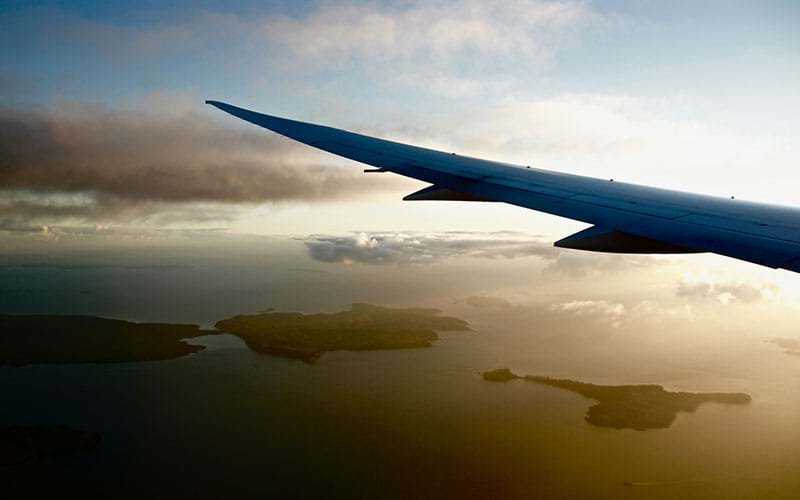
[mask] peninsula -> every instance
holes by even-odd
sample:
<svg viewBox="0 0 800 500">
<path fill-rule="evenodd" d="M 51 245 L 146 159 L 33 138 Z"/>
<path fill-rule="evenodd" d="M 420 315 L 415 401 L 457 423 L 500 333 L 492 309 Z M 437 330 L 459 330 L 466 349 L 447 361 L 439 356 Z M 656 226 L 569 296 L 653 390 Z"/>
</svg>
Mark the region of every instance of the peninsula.
<svg viewBox="0 0 800 500">
<path fill-rule="evenodd" d="M 694 412 L 701 404 L 710 402 L 739 405 L 749 404 L 751 400 L 749 395 L 742 393 L 705 393 L 671 392 L 658 385 L 624 385 L 616 386 L 591 384 L 570 380 L 531 375 L 525 376 L 516 375 L 507 368 L 483 372 L 484 381 L 505 382 L 517 379 L 535 382 L 576 392 L 588 398 L 594 399 L 599 402 L 588 409 L 585 420 L 595 426 L 619 429 L 627 428 L 637 430 L 668 428 L 673 424 L 678 412 Z"/>
<path fill-rule="evenodd" d="M 273 312 L 254 315 L 242 315 L 217 322 L 215 327 L 223 332 L 239 336 L 251 350 L 261 353 L 300 359 L 309 362 L 314 362 L 325 352 L 337 350 L 363 350 L 396 349 L 429 347 L 439 338 L 436 331 L 469 331 L 467 322 L 453 317 L 441 316 L 439 310 L 426 308 L 393 308 L 364 304 L 353 304 L 349 310 L 333 313 L 306 314 Z"/>
<path fill-rule="evenodd" d="M 203 346 L 188 344 L 183 340 L 208 334 L 195 325 L 183 324 L 139 323 L 88 316 L 52 315 L 0 315 L 0 366 L 17 367 L 34 364 L 95 363 L 114 363 L 172 359 L 202 350 Z"/>
</svg>

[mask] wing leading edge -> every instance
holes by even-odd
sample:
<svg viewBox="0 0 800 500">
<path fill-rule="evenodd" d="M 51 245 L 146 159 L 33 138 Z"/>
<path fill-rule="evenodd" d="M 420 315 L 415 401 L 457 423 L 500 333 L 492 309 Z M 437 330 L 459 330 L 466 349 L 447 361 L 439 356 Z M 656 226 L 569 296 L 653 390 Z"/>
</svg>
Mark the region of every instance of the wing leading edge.
<svg viewBox="0 0 800 500">
<path fill-rule="evenodd" d="M 800 209 L 648 187 L 478 159 L 390 141 L 329 127 L 262 114 L 217 101 L 205 102 L 244 120 L 321 150 L 378 168 L 376 172 L 391 172 L 428 182 L 431 186 L 405 197 L 406 200 L 450 200 L 503 202 L 588 223 L 594 226 L 557 242 L 559 247 L 610 252 L 637 253 L 678 253 L 711 252 L 771 267 L 800 272 Z"/>
</svg>

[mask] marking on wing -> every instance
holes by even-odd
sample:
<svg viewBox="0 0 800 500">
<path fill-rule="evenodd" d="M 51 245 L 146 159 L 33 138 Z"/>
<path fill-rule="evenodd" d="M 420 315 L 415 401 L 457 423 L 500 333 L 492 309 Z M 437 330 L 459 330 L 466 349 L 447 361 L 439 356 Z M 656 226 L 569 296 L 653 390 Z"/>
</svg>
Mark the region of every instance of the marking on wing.
<svg viewBox="0 0 800 500">
<path fill-rule="evenodd" d="M 788 226 L 772 225 L 764 223 L 760 223 L 739 219 L 733 219 L 719 216 L 696 213 L 692 213 L 678 219 L 678 220 L 700 226 L 726 230 L 738 233 L 767 238 L 780 240 L 793 243 L 800 243 L 800 230 Z"/>
<path fill-rule="evenodd" d="M 690 214 L 690 212 L 683 210 L 677 210 L 666 207 L 649 204 L 641 203 L 639 201 L 623 200 L 591 195 L 579 194 L 570 198 L 571 201 L 581 202 L 597 206 L 601 206 L 615 209 L 673 220 Z"/>
</svg>

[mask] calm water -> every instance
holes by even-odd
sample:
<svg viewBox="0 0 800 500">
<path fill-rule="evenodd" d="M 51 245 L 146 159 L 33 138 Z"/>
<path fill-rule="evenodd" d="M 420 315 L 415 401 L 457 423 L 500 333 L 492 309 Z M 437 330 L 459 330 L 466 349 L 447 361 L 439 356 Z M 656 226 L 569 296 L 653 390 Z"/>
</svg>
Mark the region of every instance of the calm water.
<svg viewBox="0 0 800 500">
<path fill-rule="evenodd" d="M 209 349 L 195 355 L 171 361 L 107 365 L 53 366 L 0 369 L 0 389 L 3 395 L 0 423 L 65 424 L 102 433 L 103 442 L 95 454 L 63 458 L 0 471 L 4 484 L 42 484 L 99 488 L 115 496 L 222 497 L 571 498 L 800 498 L 800 395 L 800 358 L 785 355 L 758 335 L 732 335 L 723 346 L 682 333 L 657 338 L 628 332 L 595 337 L 564 325 L 536 310 L 482 311 L 431 296 L 445 290 L 435 270 L 426 275 L 431 284 L 422 294 L 413 278 L 397 273 L 378 277 L 290 268 L 294 263 L 269 258 L 259 267 L 198 264 L 189 270 L 156 271 L 104 269 L 78 271 L 4 268 L 0 304 L 5 312 L 82 312 L 134 319 L 188 321 L 209 325 L 227 315 L 275 306 L 301 310 L 334 309 L 355 299 L 390 305 L 438 305 L 471 322 L 475 332 L 446 334 L 432 349 L 328 353 L 315 365 L 254 354 L 233 336 L 199 338 Z M 591 401 L 570 392 L 519 381 L 503 384 L 483 382 L 479 371 L 506 366 L 522 374 L 541 374 L 600 383 L 660 383 L 675 390 L 747 392 L 754 397 L 751 406 L 703 405 L 695 414 L 681 414 L 671 429 L 643 431 L 601 429 L 584 423 L 583 416 Z M 455 276 L 446 286 L 461 286 Z"/>
</svg>

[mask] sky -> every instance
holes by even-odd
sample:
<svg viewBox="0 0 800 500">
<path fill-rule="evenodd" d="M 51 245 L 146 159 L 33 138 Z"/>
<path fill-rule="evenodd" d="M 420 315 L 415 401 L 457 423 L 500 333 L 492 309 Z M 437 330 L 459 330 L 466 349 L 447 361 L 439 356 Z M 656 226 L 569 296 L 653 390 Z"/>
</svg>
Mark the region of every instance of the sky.
<svg viewBox="0 0 800 500">
<path fill-rule="evenodd" d="M 272 114 L 319 123 L 468 155 L 603 178 L 800 206 L 795 182 L 798 153 L 800 61 L 800 3 L 788 1 L 630 1 L 516 0 L 501 2 L 434 1 L 215 2 L 0 1 L 0 203 L 0 239 L 5 257 L 103 251 L 111 247 L 149 248 L 175 244 L 214 247 L 212 241 L 270 237 L 298 240 L 313 260 L 354 265 L 413 265 L 454 256 L 448 249 L 460 233 L 468 245 L 498 231 L 512 231 L 542 246 L 585 227 L 579 223 L 500 204 L 401 202 L 402 196 L 425 185 L 399 177 L 362 175 L 360 165 L 307 148 L 237 120 L 203 104 L 209 98 Z M 745 285 L 738 298 L 800 293 L 790 274 L 713 256 L 664 258 L 674 296 L 712 296 L 723 304 L 738 296 L 728 288 Z M 606 256 L 577 256 L 572 258 L 607 272 Z M 556 258 L 542 250 L 544 266 Z"/>
</svg>

